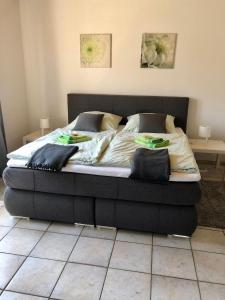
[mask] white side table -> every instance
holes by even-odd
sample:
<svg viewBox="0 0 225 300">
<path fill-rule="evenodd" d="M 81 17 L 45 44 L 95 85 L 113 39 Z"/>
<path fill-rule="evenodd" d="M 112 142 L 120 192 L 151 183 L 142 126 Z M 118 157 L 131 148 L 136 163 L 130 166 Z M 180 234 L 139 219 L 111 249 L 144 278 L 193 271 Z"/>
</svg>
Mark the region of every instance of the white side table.
<svg viewBox="0 0 225 300">
<path fill-rule="evenodd" d="M 201 153 L 216 154 L 216 167 L 215 172 L 220 166 L 221 156 L 224 155 L 225 155 L 225 143 L 221 140 L 208 140 L 207 144 L 206 141 L 202 139 L 189 139 L 189 142 L 194 153 Z M 222 173 L 222 181 L 224 180 L 225 170 L 224 166 L 223 168 Z M 202 170 L 202 171 L 204 174 L 206 170 Z M 212 180 L 214 180 L 214 177 L 211 177 Z M 209 175 L 206 176 L 210 177 Z"/>
<path fill-rule="evenodd" d="M 29 134 L 24 136 L 23 139 L 23 145 L 27 144 L 28 143 L 32 142 L 37 139 L 41 137 L 42 135 L 42 131 L 40 130 L 36 130 L 38 131 L 35 131 Z M 44 134 L 47 134 L 51 132 L 53 130 L 51 129 L 45 129 Z"/>
</svg>

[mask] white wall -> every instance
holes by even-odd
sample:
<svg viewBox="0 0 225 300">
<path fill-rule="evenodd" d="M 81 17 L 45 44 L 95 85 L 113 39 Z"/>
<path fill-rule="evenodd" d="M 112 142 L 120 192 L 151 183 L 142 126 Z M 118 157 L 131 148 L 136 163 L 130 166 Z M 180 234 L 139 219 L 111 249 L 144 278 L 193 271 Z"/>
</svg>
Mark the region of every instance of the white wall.
<svg viewBox="0 0 225 300">
<path fill-rule="evenodd" d="M 25 75 L 22 45 L 20 24 L 19 5 L 18 0 L 0 0 L 0 100 L 2 104 L 3 115 L 8 149 L 10 150 L 14 149 L 22 144 L 22 136 L 29 131 L 27 120 L 28 120 L 28 115 L 26 101 Z"/>
<path fill-rule="evenodd" d="M 219 137 L 225 139 L 225 9 L 225 0 L 60 0 L 20 0 L 20 5 L 26 72 L 30 119 L 32 128 L 37 128 L 40 115 L 49 115 L 52 121 L 52 126 L 59 126 L 65 124 L 67 119 L 66 94 L 70 92 L 157 95 L 166 95 L 189 96 L 191 100 L 189 115 L 188 132 L 191 136 L 196 136 L 198 124 L 202 123 L 211 125 L 213 130 L 213 137 Z M 140 69 L 139 64 L 140 59 L 141 37 L 143 32 L 174 32 L 178 34 L 175 68 L 171 70 Z M 80 68 L 79 33 L 112 33 L 112 69 L 88 69 Z"/>
</svg>

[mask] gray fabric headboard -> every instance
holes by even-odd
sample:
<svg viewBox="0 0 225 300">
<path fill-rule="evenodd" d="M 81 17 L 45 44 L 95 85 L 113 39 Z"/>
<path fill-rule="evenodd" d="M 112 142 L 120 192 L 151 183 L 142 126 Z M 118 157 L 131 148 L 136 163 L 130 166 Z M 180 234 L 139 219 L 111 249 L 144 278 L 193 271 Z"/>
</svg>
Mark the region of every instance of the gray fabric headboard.
<svg viewBox="0 0 225 300">
<path fill-rule="evenodd" d="M 68 119 L 69 123 L 73 121 L 81 112 L 88 111 L 102 111 L 111 113 L 119 115 L 125 118 L 130 115 L 137 113 L 146 112 L 144 113 L 151 112 L 170 114 L 175 116 L 175 123 L 176 127 L 180 127 L 186 132 L 187 117 L 188 111 L 189 98 L 185 97 L 152 96 L 124 95 L 116 95 L 94 94 L 80 94 L 72 93 L 68 95 Z"/>
</svg>

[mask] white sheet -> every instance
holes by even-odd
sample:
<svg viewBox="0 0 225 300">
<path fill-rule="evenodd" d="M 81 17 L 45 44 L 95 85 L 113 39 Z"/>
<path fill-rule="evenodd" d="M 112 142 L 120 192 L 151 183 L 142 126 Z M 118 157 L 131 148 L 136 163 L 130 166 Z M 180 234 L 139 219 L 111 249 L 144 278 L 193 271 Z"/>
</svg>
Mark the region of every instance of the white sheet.
<svg viewBox="0 0 225 300">
<path fill-rule="evenodd" d="M 74 163 L 68 163 L 67 166 L 62 169 L 62 172 L 78 173 L 85 174 L 104 176 L 117 177 L 128 178 L 130 174 L 131 170 L 130 168 L 113 167 L 93 166 L 81 165 Z M 199 172 L 195 173 L 182 173 L 172 172 L 172 173 L 169 180 L 175 182 L 195 182 L 200 181 L 201 177 Z M 7 164 L 9 167 L 13 167 L 26 168 L 25 165 L 27 161 L 25 160 L 20 160 L 10 159 Z"/>
</svg>

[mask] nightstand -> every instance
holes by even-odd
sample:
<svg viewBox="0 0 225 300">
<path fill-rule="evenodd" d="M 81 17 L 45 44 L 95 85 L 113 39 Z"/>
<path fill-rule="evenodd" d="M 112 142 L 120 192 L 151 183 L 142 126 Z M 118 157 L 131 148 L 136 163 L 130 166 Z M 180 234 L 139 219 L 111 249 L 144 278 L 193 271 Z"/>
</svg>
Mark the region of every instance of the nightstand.
<svg viewBox="0 0 225 300">
<path fill-rule="evenodd" d="M 28 143 L 32 142 L 37 139 L 41 137 L 42 136 L 42 132 L 39 128 L 39 130 L 33 132 L 29 134 L 24 136 L 23 139 L 23 145 L 27 144 Z M 45 129 L 45 132 L 43 133 L 47 134 L 51 132 L 53 130 L 51 129 Z"/>
<path fill-rule="evenodd" d="M 206 141 L 202 139 L 189 139 L 189 142 L 194 153 L 202 153 L 215 154 L 217 155 L 216 162 L 216 168 L 219 169 L 220 165 L 221 156 L 224 155 L 225 155 L 225 143 L 221 140 L 208 140 L 207 144 Z M 224 180 L 224 174 L 225 170 L 223 167 L 223 172 L 222 177 Z M 205 172 L 205 170 L 201 170 L 204 172 Z"/>
</svg>

